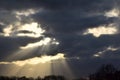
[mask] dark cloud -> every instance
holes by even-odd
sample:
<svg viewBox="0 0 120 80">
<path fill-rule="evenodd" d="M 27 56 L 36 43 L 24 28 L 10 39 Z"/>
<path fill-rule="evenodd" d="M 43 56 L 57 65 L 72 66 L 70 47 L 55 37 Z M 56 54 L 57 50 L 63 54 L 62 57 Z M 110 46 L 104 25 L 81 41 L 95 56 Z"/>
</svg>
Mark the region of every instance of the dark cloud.
<svg viewBox="0 0 120 80">
<path fill-rule="evenodd" d="M 6 9 L 10 10 L 15 9 L 15 10 L 20 9 L 35 8 L 43 7 L 43 8 L 55 10 L 62 9 L 67 9 L 65 10 L 70 9 L 75 9 L 75 8 L 83 10 L 99 10 L 97 9 L 98 7 L 100 11 L 101 10 L 109 9 L 116 3 L 120 1 L 109 0 L 103 1 L 105 0 L 100 1 L 102 0 L 96 0 L 98 1 L 94 0 L 93 1 L 85 0 L 75 0 L 77 1 L 69 0 L 50 0 L 52 1 L 46 0 L 38 0 L 40 1 L 36 0 L 22 0 L 24 1 L 18 0 L 10 0 L 12 1 L 5 0 L 1 0 L 0 3 L 1 10 L 2 9 Z M 106 4 L 107 3 L 109 4 Z"/>
<path fill-rule="evenodd" d="M 38 15 L 35 15 L 34 18 L 38 21 L 44 26 L 50 27 L 51 28 L 57 33 L 70 33 L 79 32 L 88 28 L 92 27 L 96 27 L 96 26 L 108 24 L 114 22 L 115 18 L 107 18 L 103 15 L 91 16 L 86 17 L 86 15 L 83 16 L 78 16 L 80 15 L 82 14 L 78 13 L 71 13 L 58 11 L 56 12 L 51 12 L 51 11 L 49 12 L 47 11 L 42 14 L 38 13 Z M 77 16 L 75 15 L 79 15 Z M 56 16 L 58 17 L 55 17 Z"/>
<path fill-rule="evenodd" d="M 91 36 L 93 35 L 83 36 L 79 36 L 75 33 L 80 32 L 88 28 L 95 27 L 96 27 L 100 25 L 105 25 L 111 23 L 112 23 L 117 19 L 115 18 L 106 18 L 108 17 L 104 16 L 104 12 L 110 10 L 115 7 L 118 6 L 114 3 L 118 3 L 113 0 L 105 0 L 107 1 L 95 0 L 91 1 L 87 0 L 75 0 L 77 1 L 69 0 L 50 0 L 52 1 L 46 0 L 41 0 L 37 1 L 33 0 L 23 0 L 25 1 L 17 0 L 8 1 L 6 0 L 1 0 L 0 6 L 2 10 L 5 9 L 10 11 L 6 13 L 7 17 L 6 15 L 8 21 L 6 23 L 8 22 L 11 23 L 10 21 L 16 21 L 15 15 L 12 14 L 10 15 L 9 16 L 11 16 L 10 19 L 14 19 L 13 20 L 9 20 L 8 15 L 8 14 L 11 10 L 21 10 L 35 8 L 42 8 L 44 9 L 36 14 L 30 15 L 30 17 L 41 24 L 43 28 L 45 28 L 47 31 L 48 32 L 44 35 L 46 36 L 50 36 L 54 37 L 59 40 L 61 44 L 59 46 L 58 50 L 52 51 L 53 52 L 57 51 L 58 52 L 66 52 L 71 54 L 73 53 L 77 54 L 80 53 L 84 55 L 83 53 L 89 54 L 87 52 L 94 53 L 98 50 L 99 50 L 99 47 L 102 47 L 110 45 L 114 45 L 115 41 L 113 44 L 113 40 L 110 39 L 115 39 L 117 38 L 113 38 L 109 39 L 108 37 L 101 38 L 97 38 Z M 22 33 L 32 33 L 30 32 L 22 31 Z M 16 42 L 15 47 L 16 45 L 16 44 L 21 43 L 22 45 L 22 42 Z M 23 41 L 27 43 L 30 43 L 25 41 Z M 23 22 L 25 21 L 23 20 L 22 20 Z M 1 15 L 3 15 L 2 13 Z M 22 39 L 24 40 L 24 38 Z M 28 22 L 28 19 L 27 20 Z M 118 36 L 117 37 L 118 39 Z M 79 50 L 81 51 L 78 51 Z"/>
<path fill-rule="evenodd" d="M 10 37 L 12 36 L 7 37 L 3 35 L 0 36 L 0 61 L 7 61 L 24 60 L 38 56 L 42 55 L 43 54 L 54 55 L 60 52 L 64 53 L 65 55 L 68 59 L 67 63 L 70 65 L 71 69 L 73 69 L 73 73 L 78 74 L 78 76 L 93 72 L 100 65 L 106 63 L 112 63 L 115 65 L 119 66 L 118 62 L 120 57 L 119 51 L 120 53 L 120 49 L 119 49 L 115 51 L 109 50 L 105 50 L 110 46 L 118 48 L 120 47 L 120 42 L 119 31 L 118 29 L 118 34 L 110 35 L 101 35 L 100 37 L 96 37 L 90 34 L 91 35 L 84 35 L 82 34 L 86 29 L 91 28 L 97 27 L 103 25 L 116 24 L 119 29 L 119 16 L 117 17 L 109 17 L 105 16 L 105 13 L 113 9 L 118 9 L 119 11 L 119 5 L 120 1 L 118 0 L 66 0 L 0 0 L 0 33 L 4 34 L 3 29 L 11 25 L 16 28 L 19 27 L 15 25 L 16 22 L 20 22 L 22 26 L 23 25 L 27 23 L 31 23 L 33 21 L 39 23 L 43 29 L 47 30 L 45 31 L 47 32 L 43 33 L 44 37 L 35 38 L 25 37 L 27 36 L 21 37 Z M 57 45 L 58 46 L 52 44 L 45 47 L 41 46 L 37 47 L 32 51 L 28 53 L 28 55 L 23 56 L 15 57 L 12 59 L 6 59 L 6 57 L 14 53 L 14 52 L 23 51 L 19 48 L 22 46 L 25 46 L 31 43 L 34 43 L 39 41 L 43 39 L 45 37 L 55 38 L 61 44 Z M 14 12 L 16 11 L 20 12 L 21 11 L 26 11 L 29 9 L 38 10 L 38 12 L 31 14 L 27 16 L 23 15 L 18 15 Z M 0 70 L 2 69 L 3 70 L 0 74 L 6 74 L 8 73 L 3 73 L 4 71 L 3 69 L 7 70 L 6 65 L 0 65 Z M 18 33 L 28 34 L 33 32 L 25 30 L 20 30 L 22 31 L 18 31 Z M 102 51 L 106 51 L 101 55 L 103 56 L 98 57 L 92 56 L 95 54 Z M 75 57 L 80 57 L 80 59 L 79 60 L 75 59 L 71 59 Z M 17 18 L 19 17 L 20 19 Z M 28 51 L 30 50 L 25 50 Z"/>
<path fill-rule="evenodd" d="M 37 38 L 39 39 L 35 38 L 37 39 L 26 37 L 18 37 L 14 38 L 13 36 L 13 38 L 9 37 L 4 37 L 0 36 L 0 54 L 1 52 L 0 56 L 0 60 L 6 61 L 5 60 L 7 56 L 8 58 L 9 54 L 10 56 L 12 52 L 13 53 L 21 49 L 19 48 L 26 45 L 29 43 L 33 43 L 40 40 L 42 38 Z"/>
<path fill-rule="evenodd" d="M 0 33 L 4 32 L 3 31 L 3 27 L 4 26 L 0 25 Z"/>
<path fill-rule="evenodd" d="M 77 1 L 69 0 L 62 0 L 56 1 L 54 0 L 50 1 L 47 0 L 43 1 L 39 1 L 36 3 L 40 4 L 38 3 L 43 3 L 45 5 L 45 9 L 43 11 L 32 16 L 34 19 L 42 24 L 42 26 L 46 27 L 47 25 L 47 28 L 52 28 L 56 33 L 59 32 L 65 33 L 69 32 L 72 33 L 78 31 L 78 32 L 87 28 L 91 27 L 95 27 L 101 25 L 108 24 L 114 22 L 115 18 L 108 18 L 104 16 L 104 12 L 108 11 L 112 9 L 116 6 L 114 1 L 113 0 L 107 1 L 96 0 L 90 1 L 86 0 L 82 1 L 84 0 L 75 0 Z"/>
<path fill-rule="evenodd" d="M 34 32 L 30 31 L 23 30 L 18 32 L 19 33 L 33 33 L 36 34 Z"/>
<path fill-rule="evenodd" d="M 119 35 L 108 36 L 106 35 L 107 36 L 102 36 L 98 38 L 93 37 L 92 35 L 84 36 L 67 35 L 65 35 L 67 36 L 63 35 L 64 36 L 60 35 L 63 37 L 58 36 L 60 37 L 58 38 L 61 42 L 61 46 L 60 44 L 59 49 L 63 52 L 69 53 L 68 54 L 68 56 L 78 56 L 88 58 L 88 57 L 92 57 L 94 53 L 95 54 L 98 53 L 100 51 L 105 50 L 105 48 L 111 46 L 118 47 L 120 46 L 119 41 L 120 37 L 119 39 Z"/>
<path fill-rule="evenodd" d="M 119 1 L 109 0 L 103 1 L 105 0 L 95 0 L 91 1 L 87 0 L 74 0 L 76 1 L 70 0 L 22 0 L 24 1 L 18 0 L 14 0 L 10 1 L 6 0 L 1 0 L 0 3 L 1 10 L 2 10 L 4 11 L 0 13 L 1 17 L 4 14 L 7 16 L 3 16 L 3 19 L 2 18 L 1 19 L 4 20 L 5 24 L 8 23 L 12 23 L 15 21 L 19 21 L 16 17 L 16 15 L 12 13 L 12 11 L 17 10 L 17 11 L 27 9 L 36 9 L 43 8 L 43 10 L 35 14 L 30 15 L 29 17 L 40 23 L 43 28 L 47 30 L 47 33 L 45 33 L 45 36 L 55 37 L 61 43 L 55 51 L 54 50 L 50 52 L 65 52 L 70 54 L 75 53 L 72 55 L 76 55 L 81 54 L 87 56 L 87 55 L 91 55 L 91 53 L 94 53 L 100 49 L 106 46 L 113 45 L 118 45 L 119 42 L 119 36 L 118 36 L 114 38 L 114 36 L 103 36 L 99 38 L 96 38 L 91 35 L 85 36 L 80 36 L 76 34 L 79 33 L 83 33 L 81 32 L 88 28 L 95 27 L 102 25 L 111 24 L 109 23 L 114 23 L 117 18 L 109 18 L 105 16 L 104 15 L 105 12 L 117 7 L 119 7 L 115 4 L 120 2 Z M 22 38 L 18 41 L 14 40 L 12 42 L 8 40 L 8 44 L 13 44 L 13 50 L 15 50 L 17 45 L 18 48 L 19 46 L 19 44 L 27 44 L 32 41 L 31 40 L 25 41 L 24 38 Z M 9 48 L 9 47 L 4 39 L 2 37 L 1 40 L 3 47 L 4 46 Z M 26 22 L 28 21 L 28 17 L 26 21 L 23 15 L 22 18 L 23 20 L 20 22 Z M 26 31 L 22 31 L 18 33 L 32 33 L 27 31 Z M 113 41 L 117 39 L 118 41 L 116 42 Z M 4 10 L 8 10 L 7 12 L 5 11 Z M 8 19 L 4 19 L 5 17 Z M 15 43 L 11 43 L 13 42 L 17 42 Z M 4 49 L 0 49 L 3 50 L 4 52 Z M 3 41 L 5 41 L 5 42 L 2 42 Z M 12 46 L 10 49 L 11 50 Z"/>
</svg>

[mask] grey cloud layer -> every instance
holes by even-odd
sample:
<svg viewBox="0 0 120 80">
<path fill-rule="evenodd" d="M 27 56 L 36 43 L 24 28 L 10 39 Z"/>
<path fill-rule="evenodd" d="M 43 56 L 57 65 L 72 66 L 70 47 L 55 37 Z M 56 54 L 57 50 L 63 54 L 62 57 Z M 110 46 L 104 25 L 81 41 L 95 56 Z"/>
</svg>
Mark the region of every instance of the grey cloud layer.
<svg viewBox="0 0 120 80">
<path fill-rule="evenodd" d="M 20 21 L 12 14 L 8 14 L 11 13 L 14 11 L 17 11 L 31 9 L 38 9 L 42 8 L 43 10 L 38 12 L 35 14 L 29 15 L 26 20 L 26 18 L 22 17 L 23 20 L 21 22 L 25 23 L 31 19 L 31 18 L 35 21 L 41 24 L 42 27 L 47 30 L 47 33 L 45 33 L 45 36 L 55 37 L 60 43 L 60 45 L 52 51 L 51 49 L 50 52 L 51 53 L 64 52 L 68 55 L 66 56 L 73 56 L 90 57 L 94 54 L 103 49 L 104 49 L 104 47 L 112 46 L 119 47 L 120 45 L 120 40 L 119 34 L 117 35 L 107 36 L 109 35 L 102 36 L 99 38 L 95 38 L 94 36 L 90 35 L 82 35 L 82 32 L 87 29 L 90 28 L 108 24 L 113 23 L 118 23 L 115 21 L 119 21 L 119 16 L 118 18 L 114 17 L 111 17 L 109 18 L 105 16 L 104 15 L 105 12 L 113 9 L 114 8 L 119 8 L 117 4 L 119 4 L 120 3 L 119 0 L 116 1 L 112 0 L 91 0 L 93 1 L 87 0 L 22 0 L 1 0 L 0 3 L 0 7 L 1 11 L 6 10 L 9 12 L 0 12 L 0 17 L 1 15 L 0 21 L 6 22 L 4 23 L 7 24 L 13 24 L 14 21 Z M 3 60 L 3 56 L 9 55 L 10 53 L 15 52 L 13 51 L 17 49 L 22 45 L 27 45 L 28 43 L 32 43 L 32 39 L 28 39 L 24 38 L 25 37 L 17 38 L 18 41 L 15 39 L 3 37 L 1 37 L 0 44 L 1 60 Z M 2 31 L 2 26 L 5 27 L 5 26 L 1 25 L 0 28 L 1 33 Z M 38 56 L 38 54 L 36 55 L 37 54 L 33 55 L 31 56 Z M 81 33 L 81 35 L 76 34 L 78 33 Z M 34 42 L 39 40 L 37 39 Z M 25 33 L 24 31 L 21 33 Z M 49 53 L 49 51 L 46 52 Z M 119 23 L 118 26 L 119 28 Z M 12 48 L 11 46 L 12 44 Z"/>
</svg>

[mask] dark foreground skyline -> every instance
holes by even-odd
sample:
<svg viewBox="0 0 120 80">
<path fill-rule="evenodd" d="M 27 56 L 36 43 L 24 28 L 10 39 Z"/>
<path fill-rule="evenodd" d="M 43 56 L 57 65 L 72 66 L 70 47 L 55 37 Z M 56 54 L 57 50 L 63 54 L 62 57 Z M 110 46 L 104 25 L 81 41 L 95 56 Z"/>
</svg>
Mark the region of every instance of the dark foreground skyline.
<svg viewBox="0 0 120 80">
<path fill-rule="evenodd" d="M 92 73 L 87 76 L 81 77 L 79 75 L 78 79 L 77 77 L 71 78 L 68 74 L 67 76 L 61 75 L 55 75 L 57 74 L 51 75 L 47 75 L 43 77 L 37 76 L 39 77 L 33 77 L 19 76 L 0 76 L 0 80 L 120 80 L 120 70 L 119 70 L 116 68 L 111 64 L 103 64 L 105 65 L 101 65 L 101 67 L 98 67 L 100 68 L 95 71 L 97 72 Z"/>
<path fill-rule="evenodd" d="M 72 76 L 70 77 L 85 76 L 94 72 L 99 66 L 103 64 L 111 63 L 120 70 L 120 62 L 119 64 L 120 58 L 120 22 L 119 24 L 120 18 L 120 0 L 0 0 L 0 75 L 11 76 L 21 76 L 21 75 L 34 77 L 40 75 L 40 76 L 49 75 L 53 73 L 60 75 L 62 74 Z"/>
</svg>

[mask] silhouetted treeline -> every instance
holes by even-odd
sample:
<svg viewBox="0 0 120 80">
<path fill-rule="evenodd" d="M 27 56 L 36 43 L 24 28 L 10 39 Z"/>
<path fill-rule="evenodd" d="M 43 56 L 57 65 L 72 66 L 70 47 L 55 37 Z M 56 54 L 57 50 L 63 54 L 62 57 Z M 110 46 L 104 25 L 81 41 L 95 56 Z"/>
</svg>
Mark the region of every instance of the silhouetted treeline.
<svg viewBox="0 0 120 80">
<path fill-rule="evenodd" d="M 33 77 L 28 78 L 24 76 L 22 77 L 10 77 L 4 76 L 0 76 L 0 80 L 65 80 L 65 77 L 61 76 L 49 75 L 51 76 L 46 76 L 43 78 L 38 77 L 36 78 L 31 78 Z"/>
<path fill-rule="evenodd" d="M 89 79 L 92 80 L 120 80 L 120 71 L 116 69 L 113 65 L 109 64 L 105 65 L 102 65 L 99 70 L 95 73 L 89 76 Z"/>
<path fill-rule="evenodd" d="M 95 72 L 97 73 L 92 74 L 86 78 L 85 76 L 85 78 L 73 79 L 74 80 L 120 80 L 120 70 L 117 70 L 113 65 L 109 64 L 105 65 L 103 65 Z M 46 76 L 43 78 L 39 77 L 35 78 L 29 77 L 31 78 L 24 77 L 26 76 L 20 77 L 14 77 L 0 76 L 0 80 L 69 80 L 67 79 L 63 76 L 59 76 L 51 75 L 50 76 Z M 69 77 L 70 76 L 66 77 L 69 78 Z"/>
</svg>

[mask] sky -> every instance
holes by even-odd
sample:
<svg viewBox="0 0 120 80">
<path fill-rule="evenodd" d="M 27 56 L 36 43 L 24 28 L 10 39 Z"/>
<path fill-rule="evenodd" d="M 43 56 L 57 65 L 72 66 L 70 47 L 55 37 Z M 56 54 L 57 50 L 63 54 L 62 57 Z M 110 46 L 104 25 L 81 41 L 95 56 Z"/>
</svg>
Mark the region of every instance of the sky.
<svg viewBox="0 0 120 80">
<path fill-rule="evenodd" d="M 111 63 L 116 67 L 120 69 L 120 62 L 119 64 L 120 56 L 120 22 L 119 24 L 120 18 L 120 6 L 119 8 L 120 0 L 0 0 L 0 71 L 0 75 L 11 76 L 24 76 L 33 77 L 49 75 L 53 74 L 70 76 L 73 77 L 86 76 L 96 71 L 100 65 L 105 64 Z"/>
</svg>

